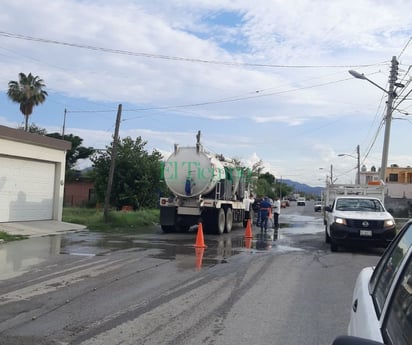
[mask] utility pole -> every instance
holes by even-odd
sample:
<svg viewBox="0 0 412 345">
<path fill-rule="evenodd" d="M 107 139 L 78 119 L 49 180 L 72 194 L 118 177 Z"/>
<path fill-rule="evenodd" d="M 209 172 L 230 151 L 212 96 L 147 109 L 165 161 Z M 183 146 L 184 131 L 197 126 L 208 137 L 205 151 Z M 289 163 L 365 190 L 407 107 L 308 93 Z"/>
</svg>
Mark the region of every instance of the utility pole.
<svg viewBox="0 0 412 345">
<path fill-rule="evenodd" d="M 62 139 L 64 140 L 65 131 L 65 127 L 66 119 L 67 110 L 65 107 L 64 112 L 64 117 L 62 129 Z"/>
<path fill-rule="evenodd" d="M 282 188 L 281 190 L 282 186 L 282 175 L 280 179 L 279 190 L 279 199 L 282 200 Z"/>
<path fill-rule="evenodd" d="M 333 184 L 333 166 L 331 163 L 330 170 L 330 183 Z"/>
<path fill-rule="evenodd" d="M 118 136 L 120 124 L 122 108 L 122 104 L 119 104 L 118 107 L 117 117 L 116 122 L 114 135 L 112 148 L 111 161 L 108 180 L 107 188 L 105 196 L 104 209 L 104 221 L 108 223 L 109 217 L 108 218 L 110 199 L 112 186 L 114 174 L 116 156 L 117 152 L 117 148 L 119 139 Z"/>
<path fill-rule="evenodd" d="M 357 148 L 357 184 L 360 185 L 360 147 L 358 143 Z"/>
<path fill-rule="evenodd" d="M 393 56 L 391 62 L 391 69 L 389 79 L 389 90 L 386 92 L 388 93 L 387 108 L 385 120 L 386 121 L 385 126 L 384 142 L 383 146 L 381 166 L 380 175 L 381 180 L 385 182 L 387 163 L 388 165 L 388 152 L 389 148 L 390 134 L 392 115 L 393 110 L 392 107 L 393 102 L 396 95 L 394 91 L 394 85 L 397 79 L 398 69 L 398 62 L 395 56 Z"/>
</svg>

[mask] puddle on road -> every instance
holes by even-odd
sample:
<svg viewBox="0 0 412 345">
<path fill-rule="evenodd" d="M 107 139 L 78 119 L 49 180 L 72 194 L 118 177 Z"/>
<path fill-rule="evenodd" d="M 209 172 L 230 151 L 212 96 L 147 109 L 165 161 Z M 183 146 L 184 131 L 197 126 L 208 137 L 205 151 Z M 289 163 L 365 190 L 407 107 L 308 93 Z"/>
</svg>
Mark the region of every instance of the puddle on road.
<svg viewBox="0 0 412 345">
<path fill-rule="evenodd" d="M 285 234 L 290 235 L 294 234 L 298 235 L 305 234 L 314 234 L 325 231 L 324 230 L 323 218 L 315 218 L 310 216 L 292 215 L 287 215 L 283 216 L 281 214 L 280 224 L 281 230 L 281 234 Z"/>
<path fill-rule="evenodd" d="M 126 250 L 149 251 L 148 256 L 165 260 L 175 261 L 179 269 L 196 268 L 200 265 L 208 266 L 225 263 L 228 257 L 240 253 L 243 245 L 243 237 L 234 238 L 229 233 L 222 236 L 207 236 L 207 248 L 202 255 L 202 259 L 200 262 L 194 247 L 196 237 L 194 233 L 172 235 L 159 233 L 148 235 L 111 234 L 85 231 L 69 234 L 35 238 L 7 243 L 0 245 L 0 280 L 9 279 L 27 272 L 34 266 L 46 261 L 49 257 L 59 255 L 68 255 L 89 257 L 106 255 L 119 250 Z M 239 231 L 235 236 L 242 236 Z"/>
<path fill-rule="evenodd" d="M 0 280 L 9 279 L 22 274 L 28 271 L 30 267 L 45 261 L 48 257 L 60 254 L 60 244 L 61 246 L 60 236 L 51 236 L 47 237 L 35 238 L 7 243 L 0 244 Z"/>
<path fill-rule="evenodd" d="M 120 234 L 113 234 L 85 231 L 53 236 L 36 238 L 0 244 L 0 279 L 9 279 L 29 271 L 32 266 L 46 261 L 49 257 L 57 255 L 71 255 L 88 257 L 107 255 L 115 251 L 132 249 L 141 251 L 152 250 L 148 255 L 161 259 L 175 261 L 179 269 L 197 269 L 225 263 L 229 257 L 247 251 L 253 251 L 257 253 L 265 251 L 272 251 L 281 252 L 301 249 L 282 243 L 276 243 L 289 235 L 314 233 L 323 231 L 323 225 L 322 220 L 317 220 L 312 217 L 292 216 L 284 215 L 281 219 L 281 227 L 278 233 L 271 228 L 267 233 L 261 233 L 257 227 L 253 226 L 253 238 L 245 238 L 244 228 L 236 229 L 229 234 L 217 235 L 205 235 L 206 249 L 202 251 L 194 249 L 197 231 L 184 234 L 163 234 L 160 230 L 156 233 L 140 235 Z"/>
</svg>

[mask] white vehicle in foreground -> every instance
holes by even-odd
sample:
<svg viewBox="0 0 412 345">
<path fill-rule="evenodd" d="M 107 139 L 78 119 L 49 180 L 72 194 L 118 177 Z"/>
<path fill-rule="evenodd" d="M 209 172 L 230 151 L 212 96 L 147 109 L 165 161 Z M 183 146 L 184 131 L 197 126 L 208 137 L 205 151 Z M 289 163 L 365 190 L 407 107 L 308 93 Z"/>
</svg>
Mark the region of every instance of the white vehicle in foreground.
<svg viewBox="0 0 412 345">
<path fill-rule="evenodd" d="M 348 331 L 347 335 L 372 340 L 380 344 L 393 345 L 412 345 L 412 220 L 409 220 L 402 228 L 400 232 L 384 252 L 376 267 L 368 267 L 363 269 L 358 276 L 354 290 Z M 345 337 L 334 344 L 350 344 L 354 345 L 363 344 L 362 339 Z"/>
<path fill-rule="evenodd" d="M 346 246 L 354 244 L 359 244 L 378 247 L 387 247 L 396 235 L 396 225 L 393 217 L 385 208 L 380 199 L 374 197 L 354 195 L 356 196 L 339 196 L 335 198 L 331 206 L 325 207 L 325 242 L 330 244 L 331 251 L 337 251 L 339 246 Z"/>
</svg>

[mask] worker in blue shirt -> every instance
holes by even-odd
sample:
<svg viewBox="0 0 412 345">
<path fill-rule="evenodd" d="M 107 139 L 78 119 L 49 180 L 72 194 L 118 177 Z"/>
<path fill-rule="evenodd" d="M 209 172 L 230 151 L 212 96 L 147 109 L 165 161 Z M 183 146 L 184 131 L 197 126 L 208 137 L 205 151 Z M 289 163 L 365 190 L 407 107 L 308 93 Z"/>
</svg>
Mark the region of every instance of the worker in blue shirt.
<svg viewBox="0 0 412 345">
<path fill-rule="evenodd" d="M 267 196 L 262 201 L 260 205 L 260 220 L 261 230 L 263 233 L 263 230 L 267 231 L 267 227 L 269 215 L 271 210 L 272 206 Z"/>
<path fill-rule="evenodd" d="M 259 226 L 261 225 L 260 214 L 260 207 L 261 203 L 263 200 L 261 196 L 257 196 L 257 197 L 252 205 L 252 210 L 253 208 L 254 213 L 256 216 L 256 225 Z"/>
</svg>

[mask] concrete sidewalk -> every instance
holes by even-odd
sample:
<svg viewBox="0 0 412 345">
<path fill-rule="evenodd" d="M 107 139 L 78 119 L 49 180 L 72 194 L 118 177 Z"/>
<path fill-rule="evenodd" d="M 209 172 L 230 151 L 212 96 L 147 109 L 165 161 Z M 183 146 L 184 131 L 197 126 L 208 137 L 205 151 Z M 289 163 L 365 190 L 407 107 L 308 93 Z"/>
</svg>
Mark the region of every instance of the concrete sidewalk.
<svg viewBox="0 0 412 345">
<path fill-rule="evenodd" d="M 38 237 L 52 235 L 63 234 L 63 233 L 80 231 L 86 229 L 86 227 L 82 225 L 57 221 L 53 220 L 46 220 L 42 221 L 36 221 L 16 222 L 0 223 L 0 230 L 12 235 L 22 235 L 30 237 Z"/>
</svg>

